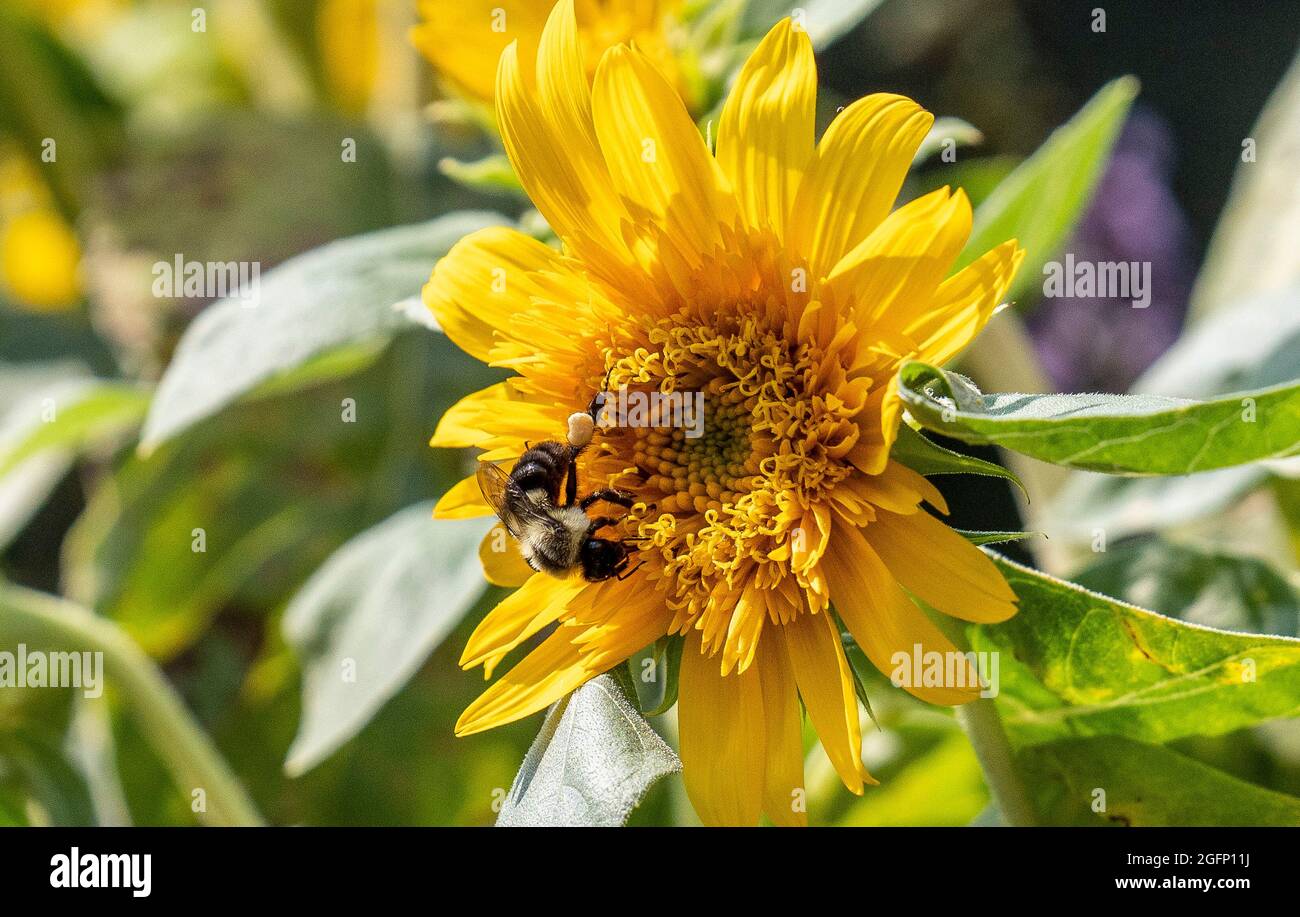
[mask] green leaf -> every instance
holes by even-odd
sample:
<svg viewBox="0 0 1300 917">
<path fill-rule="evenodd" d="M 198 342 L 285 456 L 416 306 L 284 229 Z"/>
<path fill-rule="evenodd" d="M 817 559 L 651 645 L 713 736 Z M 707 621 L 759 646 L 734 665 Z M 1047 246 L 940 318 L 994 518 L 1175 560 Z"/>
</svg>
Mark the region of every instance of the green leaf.
<svg viewBox="0 0 1300 917">
<path fill-rule="evenodd" d="M 71 466 L 72 456 L 66 452 L 45 452 L 23 463 L 0 481 L 0 547 L 8 545 L 41 507 Z M 64 383 L 69 378 L 84 377 L 84 367 L 74 361 L 17 365 L 0 363 L 0 429 L 11 429 L 10 437 L 21 438 L 30 428 L 30 423 L 25 417 L 20 423 L 10 419 L 15 410 L 5 405 L 19 406 L 28 400 L 34 390 Z"/>
<path fill-rule="evenodd" d="M 118 111 L 99 88 L 86 64 L 39 24 L 38 20 L 10 4 L 0 6 L 0 133 L 14 139 L 34 160 L 49 137 L 57 140 L 57 156 L 40 163 L 65 214 L 76 212 L 79 197 L 118 138 Z"/>
<path fill-rule="evenodd" d="M 320 564 L 350 537 L 407 506 L 440 493 L 464 475 L 463 457 L 449 450 L 430 450 L 424 442 L 441 410 L 493 378 L 444 337 L 413 330 L 400 335 L 373 367 L 358 375 L 290 396 L 261 398 L 209 419 L 146 458 L 133 453 L 99 483 L 64 545 L 64 580 L 68 595 L 121 624 L 152 655 L 168 659 L 193 643 L 216 616 L 262 617 L 279 608 Z"/>
<path fill-rule="evenodd" d="M 1300 378 L 1300 285 L 1236 301 L 1232 306 L 1215 313 L 1186 333 L 1141 375 L 1131 388 L 1132 393 L 1204 398 L 1245 390 L 1266 388 Z"/>
<path fill-rule="evenodd" d="M 49 497 L 68 471 L 71 461 L 67 455 L 47 453 L 28 462 L 0 481 L 0 548 L 6 547 L 19 535 Z"/>
<path fill-rule="evenodd" d="M 357 734 L 392 695 L 400 689 L 482 595 L 487 585 L 476 555 L 481 539 L 491 527 L 489 519 L 433 520 L 431 503 L 421 503 L 403 510 L 343 545 L 311 578 L 291 602 L 282 621 L 286 641 L 295 649 L 303 670 L 301 723 L 285 762 L 286 771 L 293 776 L 309 770 Z"/>
<path fill-rule="evenodd" d="M 966 473 L 1003 478 L 1013 483 L 1024 493 L 1024 486 L 1013 472 L 997 464 L 955 452 L 935 443 L 906 424 L 901 424 L 894 445 L 891 450 L 891 457 L 923 476 Z"/>
<path fill-rule="evenodd" d="M 907 176 L 899 202 L 907 202 L 944 187 L 963 189 L 977 210 L 1023 160 L 1012 155 L 1003 155 L 962 158 L 953 163 L 944 163 L 913 171 Z"/>
<path fill-rule="evenodd" d="M 679 634 L 662 638 L 662 658 L 660 658 L 661 647 L 658 643 L 655 648 L 657 667 L 663 674 L 663 692 L 657 703 L 644 713 L 648 716 L 657 716 L 665 714 L 676 704 L 678 697 L 681 660 L 685 641 Z"/>
<path fill-rule="evenodd" d="M 1027 254 L 1007 295 L 1010 302 L 1025 298 L 1040 284 L 1043 265 L 1055 255 L 1068 238 L 1091 200 L 1092 193 L 1103 172 L 1112 147 L 1138 89 L 1138 80 L 1123 76 L 1105 85 L 1070 121 L 1056 130 L 1036 152 L 1005 179 L 976 210 L 972 233 L 955 266 L 954 272 L 1003 242 L 1014 237 Z"/>
<path fill-rule="evenodd" d="M 802 23 L 817 50 L 824 49 L 849 32 L 881 4 L 880 0 L 782 0 L 750 0 L 741 18 L 743 36 L 761 39 L 780 19 L 793 16 L 797 10 L 802 12 Z"/>
<path fill-rule="evenodd" d="M 6 783 L 6 772 L 13 771 L 24 794 L 37 804 L 52 826 L 91 826 L 96 824 L 95 810 L 89 789 L 83 776 L 68 758 L 61 746 L 61 737 L 48 729 L 24 728 L 0 732 L 0 784 Z"/>
<path fill-rule="evenodd" d="M 509 160 L 504 154 L 497 153 L 472 162 L 466 162 L 450 157 L 442 158 L 438 164 L 439 171 L 454 181 L 472 190 L 490 193 L 506 193 L 520 195 L 525 193 Z"/>
<path fill-rule="evenodd" d="M 1041 535 L 1039 532 L 1009 531 L 968 530 L 954 529 L 957 533 L 975 545 L 988 545 L 1022 540 Z"/>
<path fill-rule="evenodd" d="M 346 514 L 358 511 L 349 489 L 335 478 L 335 489 L 323 496 L 310 479 L 294 479 L 292 467 L 311 467 L 302 455 L 270 455 L 232 436 L 226 454 L 211 455 L 207 450 L 165 448 L 147 460 L 134 457 L 98 488 L 64 544 L 68 595 L 118 623 L 151 655 L 166 660 L 192 644 L 222 609 L 234 605 L 263 610 L 282 598 L 287 582 L 300 582 L 346 532 Z M 251 602 L 235 602 L 242 591 Z"/>
<path fill-rule="evenodd" d="M 1264 294 L 1214 312 L 1170 348 L 1134 385 L 1133 393 L 1210 398 L 1228 393 L 1270 387 L 1300 377 L 1300 288 Z M 1112 538 L 1188 522 L 1221 510 L 1269 480 L 1275 472 L 1286 473 L 1275 461 L 1199 474 L 1192 478 L 1170 478 L 1154 481 L 1122 480 L 1086 474 L 1072 476 L 1044 512 L 1051 533 L 1086 541 L 1100 528 Z"/>
<path fill-rule="evenodd" d="M 1068 395 L 1001 394 L 983 395 L 966 377 L 913 361 L 900 370 L 900 396 L 912 417 L 926 427 L 968 443 L 999 445 L 1044 461 L 1081 469 L 1131 475 L 1179 475 L 1288 456 L 1300 451 L 1300 381 L 1202 402 L 1151 395 L 1072 394 Z"/>
<path fill-rule="evenodd" d="M 1071 476 L 1055 495 L 1041 518 L 1043 528 L 1053 536 L 1085 542 L 1096 538 L 1099 532 L 1113 540 L 1144 531 L 1173 528 L 1217 512 L 1256 488 L 1269 477 L 1269 463 L 1257 463 L 1184 476 L 1129 478 L 1082 472 Z"/>
<path fill-rule="evenodd" d="M 142 434 L 142 449 L 149 450 L 183 430 L 331 350 L 387 340 L 410 322 L 395 305 L 419 292 L 436 262 L 461 236 L 504 220 L 491 214 L 462 211 L 423 224 L 380 231 L 331 243 L 285 262 L 262 277 L 256 306 L 229 297 L 208 307 L 187 329 L 159 386 Z M 320 377 L 299 373 L 294 384 L 307 385 Z"/>
<path fill-rule="evenodd" d="M 1017 753 L 1017 764 L 1044 823 L 1054 825 L 1186 826 L 1300 826 L 1300 799 L 1249 784 L 1172 750 L 1119 737 L 1098 737 L 1064 740 L 1025 749 Z M 1104 811 L 1096 812 L 1093 807 L 1104 802 Z"/>
<path fill-rule="evenodd" d="M 1293 556 L 1300 558 L 1300 480 L 1279 478 L 1273 481 L 1270 490 L 1280 517 L 1288 530 L 1289 540 Z"/>
<path fill-rule="evenodd" d="M 0 422 L 0 478 L 4 477 L 38 454 L 50 450 L 75 453 L 89 445 L 137 424 L 143 417 L 149 402 L 148 393 L 135 386 L 96 380 L 71 380 L 36 391 L 6 414 Z"/>
<path fill-rule="evenodd" d="M 971 627 L 973 649 L 998 653 L 999 707 L 1013 744 L 1034 744 L 1071 736 L 1116 735 L 1159 744 L 1190 735 L 1217 735 L 1275 718 L 1293 716 L 1300 707 L 1300 639 L 1228 632 L 1172 619 L 1096 593 L 1011 562 L 990 552 L 1019 599 L 1019 612 L 1005 623 Z"/>
<path fill-rule="evenodd" d="M 1076 584 L 1185 621 L 1228 630 L 1300 637 L 1300 593 L 1269 565 L 1257 559 L 1183 545 L 1152 537 L 1123 541 L 1108 548 L 1096 561 L 1070 577 Z"/>
<path fill-rule="evenodd" d="M 621 826 L 655 781 L 682 768 L 679 759 L 647 723 L 614 677 L 602 674 L 552 706 L 500 810 L 497 826 Z"/>
<path fill-rule="evenodd" d="M 855 693 L 873 723 L 879 727 L 868 693 L 867 682 L 879 674 L 851 634 L 841 625 L 841 641 L 845 649 L 846 657 L 850 664 L 850 670 L 854 683 Z"/>
<path fill-rule="evenodd" d="M 1300 230 L 1300 198 L 1296 197 L 1293 151 L 1300 147 L 1300 55 L 1296 56 L 1254 125 L 1242 140 L 1238 165 L 1231 192 L 1209 245 L 1191 297 L 1188 321 L 1198 323 L 1215 310 L 1232 307 L 1242 296 L 1294 286 L 1300 279 L 1300 255 L 1293 241 Z M 1247 160 L 1247 141 L 1252 156 Z"/>
<path fill-rule="evenodd" d="M 255 826 L 264 823 L 244 789 L 162 673 L 115 624 L 61 598 L 0 582 L 0 645 L 23 643 L 46 652 L 89 652 L 102 655 L 102 677 L 128 705 L 142 734 L 173 776 L 176 787 L 187 795 L 193 788 L 204 788 L 208 806 L 196 815 L 206 824 Z"/>
<path fill-rule="evenodd" d="M 46 363 L 0 365 L 0 405 L 11 405 L 0 413 L 0 547 L 8 543 L 24 527 L 66 473 L 78 453 L 124 432 L 142 419 L 148 398 L 143 392 L 129 386 L 89 379 L 83 366 L 70 360 Z"/>
<path fill-rule="evenodd" d="M 836 822 L 837 826 L 876 827 L 950 826 L 964 824 L 975 818 L 988 802 L 989 795 L 974 751 L 964 735 L 953 735 L 908 765 L 891 779 L 883 780 L 881 786 L 855 800 L 845 814 Z"/>
<path fill-rule="evenodd" d="M 913 159 L 913 168 L 922 164 L 946 147 L 979 145 L 984 139 L 982 132 L 969 123 L 959 118 L 949 116 L 937 117 L 928 133 L 923 139 Z"/>
</svg>

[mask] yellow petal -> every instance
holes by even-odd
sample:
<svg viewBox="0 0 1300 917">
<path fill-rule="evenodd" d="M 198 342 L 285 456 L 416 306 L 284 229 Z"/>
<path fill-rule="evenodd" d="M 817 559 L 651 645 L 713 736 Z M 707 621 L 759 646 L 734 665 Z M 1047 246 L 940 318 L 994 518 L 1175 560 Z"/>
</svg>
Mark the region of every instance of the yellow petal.
<svg viewBox="0 0 1300 917">
<path fill-rule="evenodd" d="M 921 475 L 900 463 L 890 461 L 880 474 L 856 476 L 840 484 L 840 487 L 848 486 L 856 497 L 891 512 L 905 515 L 917 512 L 922 501 L 927 501 L 942 512 L 947 513 L 947 504 L 937 488 Z"/>
<path fill-rule="evenodd" d="M 796 195 L 791 222 L 791 248 L 806 257 L 815 278 L 823 277 L 846 253 L 869 234 L 890 211 L 918 146 L 933 122 L 933 116 L 905 97 L 888 94 L 873 94 L 856 101 L 839 114 L 824 134 Z"/>
<path fill-rule="evenodd" d="M 861 432 L 859 440 L 847 457 L 857 468 L 870 475 L 880 474 L 886 467 L 889 459 L 889 453 L 896 438 L 901 415 L 901 402 L 898 396 L 898 375 L 893 372 L 883 386 L 872 391 L 867 400 L 867 406 L 860 418 Z"/>
<path fill-rule="evenodd" d="M 803 573 L 815 564 L 825 549 L 831 536 L 832 522 L 830 511 L 826 505 L 818 503 L 812 506 L 801 518 L 799 524 L 791 535 L 792 546 L 790 568 L 797 573 Z"/>
<path fill-rule="evenodd" d="M 598 68 L 593 89 L 593 110 L 599 143 L 615 188 L 632 209 L 634 220 L 650 219 L 664 229 L 681 252 L 690 255 L 711 250 L 720 243 L 719 220 L 730 222 L 735 210 L 730 195 L 721 193 L 727 182 L 676 92 L 644 54 L 627 47 L 611 47 L 605 54 Z"/>
<path fill-rule="evenodd" d="M 597 673 L 587 667 L 578 647 L 572 642 L 577 628 L 562 626 L 491 686 L 462 713 L 455 726 L 455 734 L 462 737 L 512 722 L 543 709 L 573 690 Z"/>
<path fill-rule="evenodd" d="M 830 581 L 832 601 L 842 620 L 873 665 L 890 678 L 898 665 L 909 664 L 915 652 L 957 653 L 956 648 L 910 599 L 860 532 L 842 525 L 822 562 Z M 954 705 L 969 702 L 980 695 L 975 670 L 967 664 L 962 686 L 927 686 L 910 679 L 899 685 L 922 700 L 935 704 Z"/>
<path fill-rule="evenodd" d="M 508 44 L 517 40 L 530 49 L 535 48 L 545 22 L 547 5 L 525 0 L 492 0 L 488 2 L 473 0 L 450 3 L 445 0 L 420 0 L 419 7 L 421 23 L 410 30 L 412 42 L 425 56 L 440 74 L 465 94 L 478 101 L 490 102 L 493 96 L 497 60 Z"/>
<path fill-rule="evenodd" d="M 539 286 L 532 274 L 539 271 L 567 271 L 559 252 L 509 227 L 489 227 L 464 237 L 436 265 L 422 292 L 423 300 L 445 333 L 462 349 L 482 361 L 488 362 L 497 335 L 508 336 L 511 319 L 515 313 L 530 310 L 531 296 L 539 292 Z"/>
<path fill-rule="evenodd" d="M 896 373 L 887 382 L 881 404 L 881 422 L 880 435 L 883 446 L 887 453 L 897 438 L 898 426 L 901 421 L 902 403 L 898 393 L 899 380 Z"/>
<path fill-rule="evenodd" d="M 759 646 L 756 666 L 761 682 L 767 750 L 763 810 L 775 825 L 800 827 L 807 825 L 806 792 L 804 785 L 802 730 L 797 687 L 791 663 L 781 640 L 770 634 Z"/>
<path fill-rule="evenodd" d="M 480 517 L 493 514 L 493 510 L 484 499 L 475 474 L 457 483 L 440 498 L 434 509 L 434 518 L 443 519 L 460 519 Z"/>
<path fill-rule="evenodd" d="M 481 664 L 485 665 L 485 677 L 490 677 L 492 671 L 502 658 L 526 640 L 559 619 L 577 599 L 587 584 L 579 578 L 561 579 L 529 570 L 527 581 L 503 600 L 481 620 L 467 642 L 459 663 L 465 669 Z"/>
<path fill-rule="evenodd" d="M 605 671 L 646 647 L 666 633 L 670 617 L 660 592 L 633 580 L 607 580 L 583 592 L 582 598 L 589 601 L 571 603 L 573 624 L 585 624 L 585 630 L 577 638 L 588 665 L 597 671 Z"/>
<path fill-rule="evenodd" d="M 612 186 L 592 123 L 591 96 L 579 43 L 572 0 L 559 0 L 548 18 L 537 53 L 535 79 L 529 79 L 528 60 L 521 60 L 519 44 L 511 44 L 500 58 L 496 96 L 498 122 L 504 147 L 529 198 L 564 242 L 596 273 L 614 283 L 633 280 L 625 268 L 630 262 L 619 228 L 627 213 Z"/>
<path fill-rule="evenodd" d="M 826 613 L 813 614 L 803 613 L 778 629 L 783 637 L 801 697 L 826 752 L 845 785 L 852 792 L 861 794 L 864 781 L 874 782 L 861 762 L 861 737 L 857 700 L 851 672 L 832 616 Z"/>
<path fill-rule="evenodd" d="M 722 674 L 726 675 L 739 665 L 739 672 L 745 672 L 754 660 L 764 622 L 767 617 L 767 607 L 764 598 L 765 590 L 757 587 L 751 579 L 745 586 L 731 611 L 722 656 Z"/>
<path fill-rule="evenodd" d="M 940 366 L 954 357 L 979 333 L 1001 303 L 1025 255 L 1013 239 L 993 249 L 941 284 L 933 296 L 929 306 L 908 325 L 904 332 L 918 343 L 917 358 Z"/>
<path fill-rule="evenodd" d="M 836 301 L 851 303 L 854 320 L 863 328 L 882 327 L 889 331 L 899 329 L 925 308 L 970 235 L 972 214 L 969 202 L 963 190 L 950 195 L 946 187 L 914 200 L 890 214 L 876 229 L 835 265 L 825 283 L 835 291 Z"/>
<path fill-rule="evenodd" d="M 508 587 L 522 586 L 535 572 L 527 563 L 520 553 L 518 543 L 505 529 L 502 525 L 498 524 L 488 531 L 480 545 L 479 554 L 485 577 L 491 584 Z"/>
<path fill-rule="evenodd" d="M 702 655 L 699 635 L 692 631 L 686 638 L 679 679 L 679 734 L 685 788 L 694 808 L 706 825 L 729 826 L 753 826 L 763 810 L 767 751 L 762 680 L 758 666 L 742 674 L 721 675 L 716 659 Z"/>
<path fill-rule="evenodd" d="M 440 420 L 430 443 L 434 447 L 462 447 L 477 446 L 485 448 L 556 438 L 564 428 L 566 412 L 555 405 L 530 401 L 517 392 L 513 379 L 489 387 L 467 396 L 447 410 Z"/>
<path fill-rule="evenodd" d="M 895 578 L 905 587 L 935 609 L 962 620 L 984 623 L 1003 621 L 1014 615 L 1016 596 L 989 557 L 941 521 L 923 512 L 905 516 L 882 512 L 872 524 L 863 530 L 868 541 Z"/>
<path fill-rule="evenodd" d="M 740 73 L 723 110 L 718 127 L 717 162 L 735 190 L 742 215 L 751 228 L 771 228 L 779 240 L 784 237 L 786 222 L 805 169 L 814 152 L 817 75 L 811 42 L 805 30 L 794 30 L 789 19 L 783 19 L 770 31 L 749 58 Z"/>
</svg>

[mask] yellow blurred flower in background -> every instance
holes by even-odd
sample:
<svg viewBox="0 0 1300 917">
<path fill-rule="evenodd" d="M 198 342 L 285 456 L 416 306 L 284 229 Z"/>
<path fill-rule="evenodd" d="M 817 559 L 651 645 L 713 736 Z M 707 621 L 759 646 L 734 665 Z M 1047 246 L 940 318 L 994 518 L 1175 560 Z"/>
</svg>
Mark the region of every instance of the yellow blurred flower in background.
<svg viewBox="0 0 1300 917">
<path fill-rule="evenodd" d="M 54 28 L 68 28 L 74 31 L 97 31 L 106 22 L 119 15 L 130 5 L 131 0 L 19 0 L 18 5 L 40 18 Z"/>
<path fill-rule="evenodd" d="M 469 98 L 489 104 L 495 95 L 496 63 L 505 47 L 518 39 L 525 54 L 536 48 L 552 4 L 549 0 L 419 0 L 421 24 L 412 29 L 412 40 L 444 79 Z M 673 34 L 682 0 L 575 0 L 579 42 L 582 46 L 589 81 L 594 77 L 596 65 L 607 47 L 633 42 L 674 85 L 680 94 L 689 99 L 691 94 L 675 54 Z"/>
<path fill-rule="evenodd" d="M 686 789 L 701 819 L 710 824 L 753 824 L 763 812 L 779 825 L 804 823 L 800 699 L 844 785 L 857 794 L 872 780 L 861 760 L 860 713 L 836 614 L 875 666 L 888 674 L 897 652 L 958 652 L 912 598 L 967 622 L 999 622 L 1016 613 L 1015 597 L 990 559 L 920 505 L 947 512 L 942 496 L 924 477 L 890 458 L 900 419 L 897 371 L 910 358 L 944 363 L 971 342 L 1001 301 L 1023 254 L 1014 240 L 1002 244 L 948 278 L 972 228 L 966 194 L 945 188 L 891 210 L 913 156 L 934 118 L 906 97 L 877 93 L 848 106 L 815 142 L 817 75 L 810 38 L 785 19 L 768 34 L 742 70 L 719 119 L 715 154 L 652 56 L 620 44 L 603 51 L 594 75 L 571 0 L 562 0 L 550 16 L 535 56 L 521 41 L 502 54 L 496 108 L 504 146 L 525 190 L 564 244 L 562 253 L 509 228 L 489 228 L 463 239 L 435 268 L 423 297 L 447 334 L 470 355 L 520 374 L 463 400 L 443 416 L 432 445 L 485 449 L 480 459 L 511 465 L 529 443 L 561 437 L 568 417 L 604 385 L 645 393 L 703 393 L 706 421 L 702 437 L 641 425 L 605 429 L 579 460 L 584 492 L 608 485 L 630 492 L 638 503 L 607 537 L 636 539 L 631 577 L 594 583 L 531 573 L 515 554 L 481 551 L 491 580 L 521 587 L 489 614 L 469 639 L 461 664 L 493 670 L 508 654 L 554 623 L 557 629 L 474 702 L 456 725 L 461 736 L 505 724 L 541 709 L 665 635 L 685 636 L 678 710 Z M 473 477 L 444 496 L 437 514 L 457 518 L 489 513 Z M 973 673 L 959 685 L 911 685 L 907 689 L 929 703 L 961 704 L 979 691 Z"/>
<path fill-rule="evenodd" d="M 322 69 L 333 98 L 345 110 L 355 112 L 364 110 L 374 90 L 380 65 L 380 40 L 378 0 L 322 0 L 318 9 L 316 22 Z"/>
<path fill-rule="evenodd" d="M 34 165 L 13 149 L 0 149 L 0 290 L 14 305 L 34 311 L 57 311 L 73 307 L 81 299 L 82 285 L 80 269 L 81 248 L 73 231 L 56 207 L 53 198 Z"/>
</svg>

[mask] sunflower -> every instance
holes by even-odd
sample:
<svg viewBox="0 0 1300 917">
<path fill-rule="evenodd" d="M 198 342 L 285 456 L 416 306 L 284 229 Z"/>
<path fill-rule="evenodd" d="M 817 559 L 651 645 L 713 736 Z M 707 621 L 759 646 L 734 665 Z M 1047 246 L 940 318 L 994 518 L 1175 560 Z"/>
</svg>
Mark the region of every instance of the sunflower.
<svg viewBox="0 0 1300 917">
<path fill-rule="evenodd" d="M 507 45 L 517 40 L 524 49 L 535 49 L 547 20 L 552 0 L 461 0 L 452 4 L 439 0 L 419 0 L 420 24 L 411 30 L 412 41 L 443 77 L 468 98 L 490 104 L 493 98 L 495 74 L 483 61 L 496 61 Z M 672 36 L 682 0 L 576 0 L 577 36 L 589 66 L 585 74 L 590 81 L 603 51 L 612 46 L 632 42 L 655 63 L 685 97 L 691 94 L 674 52 Z"/>
<path fill-rule="evenodd" d="M 481 551 L 489 580 L 520 586 L 474 630 L 460 662 L 491 672 L 507 654 L 554 624 L 552 632 L 463 712 L 455 731 L 463 736 L 531 715 L 665 635 L 684 636 L 678 712 L 685 785 L 699 816 L 709 824 L 803 823 L 800 701 L 845 786 L 856 794 L 873 781 L 862 763 L 859 709 L 841 638 L 841 621 L 874 665 L 889 674 L 895 652 L 956 650 L 915 601 L 968 622 L 1000 622 L 1015 613 L 1015 597 L 988 558 L 920 505 L 947 512 L 942 496 L 925 478 L 890 458 L 900 419 L 896 372 L 907 359 L 945 362 L 971 341 L 1000 303 L 1023 253 L 1009 240 L 945 280 L 972 227 L 967 196 L 944 189 L 890 210 L 932 116 L 906 97 L 871 95 L 845 108 L 815 144 L 816 71 L 809 37 L 786 20 L 774 27 L 747 61 L 721 115 L 714 154 L 655 61 L 634 48 L 615 46 L 603 52 L 591 84 L 571 1 L 553 9 L 534 60 L 512 43 L 500 60 L 495 104 L 504 144 L 525 188 L 564 244 L 561 252 L 505 227 L 466 236 L 434 269 L 423 298 L 451 339 L 476 358 L 518 374 L 462 400 L 443 416 L 431 444 L 485 449 L 482 460 L 512 462 L 530 441 L 562 438 L 567 416 L 600 389 L 704 394 L 705 435 L 690 438 L 682 428 L 626 427 L 603 430 L 579 461 L 584 491 L 607 485 L 630 491 L 638 502 L 617 525 L 634 546 L 632 576 L 595 583 L 531 573 L 513 552 Z M 455 518 L 489 513 L 472 477 L 455 486 L 438 504 L 437 516 Z M 953 705 L 974 699 L 979 687 L 913 685 L 907 690 L 930 703 Z"/>
</svg>

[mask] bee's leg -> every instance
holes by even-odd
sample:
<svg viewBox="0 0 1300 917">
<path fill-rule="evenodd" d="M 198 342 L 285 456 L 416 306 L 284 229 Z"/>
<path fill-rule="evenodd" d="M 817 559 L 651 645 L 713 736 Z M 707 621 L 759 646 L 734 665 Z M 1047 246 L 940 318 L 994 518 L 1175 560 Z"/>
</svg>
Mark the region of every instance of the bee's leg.
<svg viewBox="0 0 1300 917">
<path fill-rule="evenodd" d="M 574 505 L 577 499 L 577 489 L 578 479 L 577 460 L 578 450 L 573 450 L 568 464 L 565 485 L 565 507 L 570 507 Z"/>
<path fill-rule="evenodd" d="M 591 525 L 588 531 L 589 536 L 593 534 L 600 529 L 615 525 L 619 520 L 612 517 L 601 516 L 592 520 Z"/>
<path fill-rule="evenodd" d="M 583 498 L 580 504 L 581 508 L 585 510 L 595 503 L 601 500 L 630 509 L 635 504 L 635 498 L 630 494 L 614 489 L 604 489 L 595 491 Z"/>
<path fill-rule="evenodd" d="M 587 407 L 587 412 L 597 427 L 599 427 L 598 416 L 602 406 L 601 401 L 603 396 L 607 393 L 610 379 L 613 371 L 612 365 L 607 371 L 600 389 L 594 394 Z"/>
<path fill-rule="evenodd" d="M 646 562 L 643 560 L 630 569 L 622 569 L 617 574 L 617 579 L 621 581 L 629 577 L 639 569 Z M 622 565 L 623 568 L 626 568 L 629 562 L 625 560 Z"/>
</svg>

